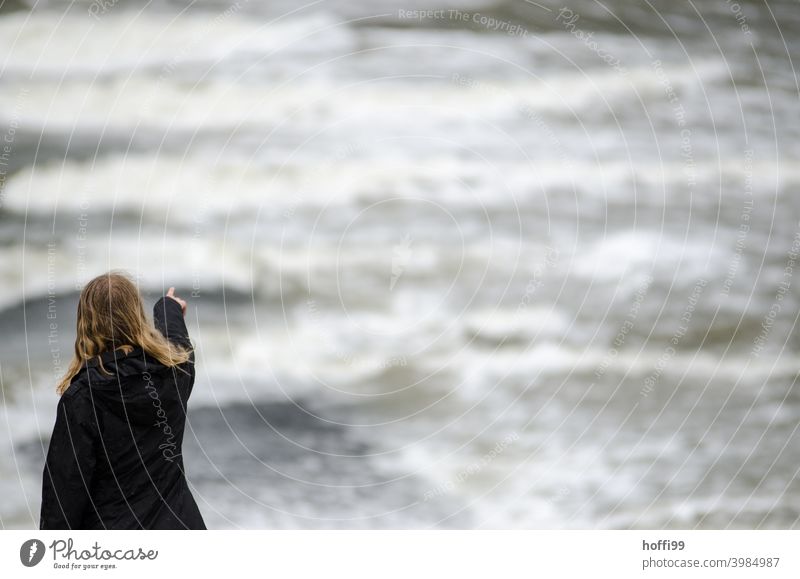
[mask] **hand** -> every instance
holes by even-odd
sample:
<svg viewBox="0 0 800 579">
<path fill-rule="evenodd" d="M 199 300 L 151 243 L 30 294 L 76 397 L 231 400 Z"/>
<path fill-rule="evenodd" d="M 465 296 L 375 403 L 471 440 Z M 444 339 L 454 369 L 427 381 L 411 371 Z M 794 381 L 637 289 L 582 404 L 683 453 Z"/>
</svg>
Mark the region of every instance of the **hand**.
<svg viewBox="0 0 800 579">
<path fill-rule="evenodd" d="M 166 297 L 170 298 L 176 301 L 181 307 L 183 315 L 185 316 L 187 307 L 186 301 L 174 295 L 175 287 L 170 287 L 166 295 Z"/>
</svg>

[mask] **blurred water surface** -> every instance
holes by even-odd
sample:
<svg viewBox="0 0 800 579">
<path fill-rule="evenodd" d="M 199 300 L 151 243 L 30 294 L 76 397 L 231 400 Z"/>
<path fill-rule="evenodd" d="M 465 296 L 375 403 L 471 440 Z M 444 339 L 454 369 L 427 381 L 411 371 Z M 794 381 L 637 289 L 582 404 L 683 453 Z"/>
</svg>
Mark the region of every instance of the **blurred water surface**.
<svg viewBox="0 0 800 579">
<path fill-rule="evenodd" d="M 5 529 L 38 525 L 40 471 L 56 403 L 54 384 L 72 352 L 75 299 L 81 282 L 112 267 L 135 271 L 150 304 L 170 284 L 190 298 L 189 326 L 198 351 L 198 376 L 185 448 L 188 474 L 209 527 L 790 528 L 798 526 L 798 468 L 797 255 L 800 245 L 798 83 L 795 75 L 800 17 L 794 2 L 524 2 L 520 1 L 412 2 L 351 0 L 346 2 L 37 2 L 5 2 L 0 17 L 0 119 L 3 186 L 0 207 L 0 365 L 4 449 L 0 453 L 0 522 Z"/>
</svg>

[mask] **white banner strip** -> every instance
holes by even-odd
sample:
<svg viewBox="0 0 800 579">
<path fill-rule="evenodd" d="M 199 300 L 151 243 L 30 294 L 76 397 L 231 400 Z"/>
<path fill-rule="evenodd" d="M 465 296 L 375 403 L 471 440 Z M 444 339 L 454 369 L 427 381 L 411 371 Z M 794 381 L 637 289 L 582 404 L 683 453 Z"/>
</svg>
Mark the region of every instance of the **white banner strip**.
<svg viewBox="0 0 800 579">
<path fill-rule="evenodd" d="M 65 532 L 5 531 L 0 533 L 0 576 L 13 578 L 100 576 L 114 579 L 170 576 L 206 577 L 225 572 L 228 577 L 269 576 L 283 578 L 299 577 L 392 579 L 446 578 L 489 578 L 503 579 L 543 577 L 653 577 L 800 578 L 800 531 L 234 531 L 180 532 L 171 531 Z"/>
</svg>

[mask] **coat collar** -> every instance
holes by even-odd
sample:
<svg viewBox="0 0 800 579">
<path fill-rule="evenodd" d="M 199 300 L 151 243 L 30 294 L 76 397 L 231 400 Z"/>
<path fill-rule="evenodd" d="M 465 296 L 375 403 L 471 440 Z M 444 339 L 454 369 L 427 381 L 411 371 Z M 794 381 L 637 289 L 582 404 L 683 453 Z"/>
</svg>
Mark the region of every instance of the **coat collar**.
<svg viewBox="0 0 800 579">
<path fill-rule="evenodd" d="M 154 361 L 148 356 L 140 346 L 136 346 L 127 354 L 120 350 L 107 351 L 85 362 L 71 380 L 70 385 L 88 377 L 92 387 L 102 388 L 112 385 L 117 386 L 120 377 L 141 373 L 148 370 L 148 364 Z M 102 361 L 104 372 L 98 367 Z"/>
<path fill-rule="evenodd" d="M 143 353 L 143 349 L 139 346 L 134 346 L 132 350 L 126 354 L 124 351 L 119 349 L 106 351 L 97 356 L 94 357 L 84 363 L 84 367 L 96 367 L 101 360 L 104 368 L 109 364 L 114 363 L 118 363 L 127 358 L 132 358 L 141 357 Z"/>
</svg>

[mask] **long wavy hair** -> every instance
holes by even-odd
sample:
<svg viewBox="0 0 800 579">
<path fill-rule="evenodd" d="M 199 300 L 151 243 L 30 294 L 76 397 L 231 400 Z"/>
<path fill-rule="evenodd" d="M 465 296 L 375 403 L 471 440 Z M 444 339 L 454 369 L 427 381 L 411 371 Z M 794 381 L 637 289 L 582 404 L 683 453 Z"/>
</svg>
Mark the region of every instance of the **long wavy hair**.
<svg viewBox="0 0 800 579">
<path fill-rule="evenodd" d="M 136 285 L 124 272 L 112 271 L 97 277 L 88 282 L 80 294 L 77 313 L 77 331 L 74 356 L 65 374 L 57 386 L 57 391 L 60 396 L 69 386 L 73 377 L 77 374 L 86 362 L 105 352 L 118 349 L 128 354 L 136 345 L 166 366 L 173 367 L 190 360 L 190 351 L 171 342 L 146 319 L 141 296 Z M 110 375 L 102 365 L 102 361 L 98 360 L 101 371 Z"/>
</svg>

